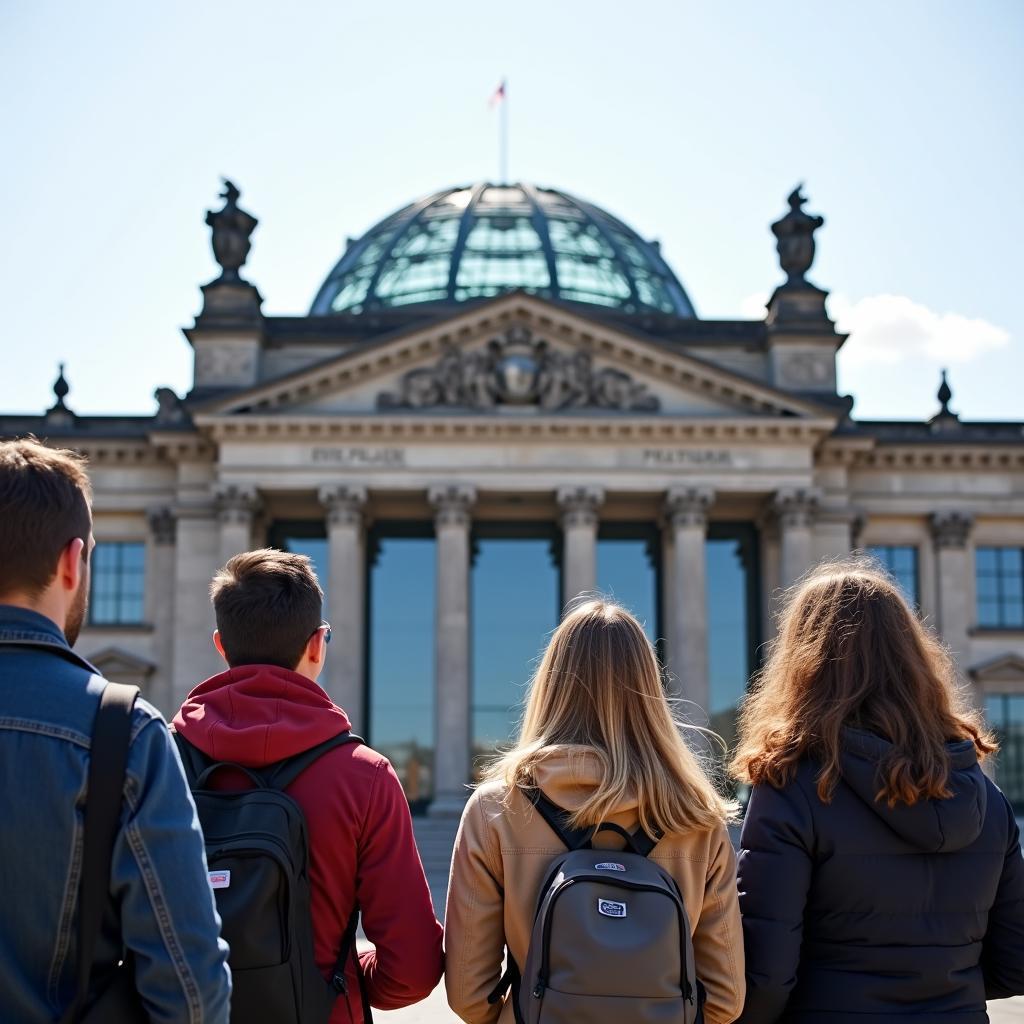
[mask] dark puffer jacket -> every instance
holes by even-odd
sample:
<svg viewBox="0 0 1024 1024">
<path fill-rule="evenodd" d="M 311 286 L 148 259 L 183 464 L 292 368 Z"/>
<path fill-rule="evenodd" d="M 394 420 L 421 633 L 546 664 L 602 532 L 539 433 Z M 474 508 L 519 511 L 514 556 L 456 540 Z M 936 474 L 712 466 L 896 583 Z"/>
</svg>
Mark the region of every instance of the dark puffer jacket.
<svg viewBox="0 0 1024 1024">
<path fill-rule="evenodd" d="M 795 778 L 786 787 L 755 786 L 742 830 L 738 877 L 747 963 L 747 998 L 740 1024 L 770 1024 L 775 1021 L 881 1024 L 914 1018 L 914 1024 L 986 1022 L 985 1000 L 1024 993 L 1024 869 L 1018 828 L 1006 798 L 981 772 L 972 742 L 950 743 L 952 798 L 890 809 L 873 798 L 879 789 L 876 772 L 888 744 L 872 734 L 847 729 L 841 779 L 829 805 L 816 795 L 816 764 L 801 762 Z"/>
</svg>

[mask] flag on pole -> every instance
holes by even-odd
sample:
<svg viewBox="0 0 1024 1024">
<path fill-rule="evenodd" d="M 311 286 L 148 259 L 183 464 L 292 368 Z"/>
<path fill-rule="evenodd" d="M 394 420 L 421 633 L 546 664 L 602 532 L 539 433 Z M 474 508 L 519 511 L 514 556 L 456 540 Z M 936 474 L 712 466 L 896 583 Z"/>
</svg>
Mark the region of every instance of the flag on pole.
<svg viewBox="0 0 1024 1024">
<path fill-rule="evenodd" d="M 493 108 L 504 101 L 506 96 L 506 80 L 503 79 L 497 88 L 491 96 L 489 100 L 489 106 Z"/>
</svg>

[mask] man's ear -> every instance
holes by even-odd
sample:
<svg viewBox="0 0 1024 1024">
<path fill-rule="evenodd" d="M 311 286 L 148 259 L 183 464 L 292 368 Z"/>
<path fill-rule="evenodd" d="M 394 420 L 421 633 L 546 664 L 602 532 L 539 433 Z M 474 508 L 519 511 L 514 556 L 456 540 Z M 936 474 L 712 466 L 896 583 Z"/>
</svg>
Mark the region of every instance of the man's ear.
<svg viewBox="0 0 1024 1024">
<path fill-rule="evenodd" d="M 217 651 L 226 664 L 228 660 L 223 645 L 219 630 L 215 630 L 212 635 L 213 643 Z"/>
<path fill-rule="evenodd" d="M 310 637 L 307 643 L 305 652 L 307 660 L 312 664 L 317 665 L 323 662 L 325 654 L 324 629 L 317 629 Z"/>
<path fill-rule="evenodd" d="M 82 579 L 85 568 L 85 562 L 83 558 L 85 543 L 82 538 L 74 538 L 66 546 L 59 557 L 56 576 L 64 590 L 71 592 L 77 591 Z"/>
</svg>

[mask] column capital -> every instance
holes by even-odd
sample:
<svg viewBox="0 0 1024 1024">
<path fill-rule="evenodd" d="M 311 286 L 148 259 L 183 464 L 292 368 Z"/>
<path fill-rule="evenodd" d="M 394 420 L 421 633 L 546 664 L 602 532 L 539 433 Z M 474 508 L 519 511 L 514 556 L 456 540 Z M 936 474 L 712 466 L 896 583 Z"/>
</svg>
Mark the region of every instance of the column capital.
<svg viewBox="0 0 1024 1024">
<path fill-rule="evenodd" d="M 948 510 L 933 513 L 928 518 L 933 540 L 936 550 L 953 549 L 961 549 L 965 548 L 970 531 L 973 525 L 973 516 L 967 513 L 955 510 Z"/>
<path fill-rule="evenodd" d="M 219 484 L 214 487 L 214 498 L 220 523 L 250 524 L 262 506 L 262 500 L 256 487 L 249 485 Z"/>
<path fill-rule="evenodd" d="M 367 498 L 367 490 L 363 485 L 340 484 L 321 487 L 318 492 L 318 500 L 328 511 L 328 522 L 332 525 L 362 525 Z"/>
<path fill-rule="evenodd" d="M 146 514 L 150 531 L 154 541 L 158 545 L 173 545 L 176 540 L 177 517 L 173 509 L 169 507 L 159 507 L 149 509 Z"/>
<path fill-rule="evenodd" d="M 773 512 L 783 528 L 806 528 L 813 525 L 818 516 L 821 494 L 817 488 L 782 488 L 774 493 L 771 504 Z"/>
<path fill-rule="evenodd" d="M 707 513 L 715 498 L 715 493 L 711 488 L 691 487 L 675 487 L 668 490 L 665 503 L 666 514 L 673 527 L 694 526 L 705 526 L 707 521 Z"/>
<path fill-rule="evenodd" d="M 428 490 L 428 500 L 435 510 L 435 523 L 439 526 L 448 525 L 469 526 L 471 519 L 471 510 L 476 500 L 476 489 L 470 485 L 433 485 Z"/>
<path fill-rule="evenodd" d="M 597 526 L 600 508 L 604 501 L 605 493 L 602 488 L 590 486 L 560 488 L 556 494 L 556 500 L 562 515 L 563 528 L 575 526 Z"/>
</svg>

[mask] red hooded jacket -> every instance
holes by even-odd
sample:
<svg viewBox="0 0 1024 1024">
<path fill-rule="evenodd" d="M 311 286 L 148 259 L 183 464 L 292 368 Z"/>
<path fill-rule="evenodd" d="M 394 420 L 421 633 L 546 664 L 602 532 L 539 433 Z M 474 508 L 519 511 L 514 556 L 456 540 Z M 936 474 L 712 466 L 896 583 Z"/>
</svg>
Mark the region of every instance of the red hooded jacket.
<svg viewBox="0 0 1024 1024">
<path fill-rule="evenodd" d="M 408 805 L 400 783 L 387 758 L 365 746 L 352 744 L 330 750 L 299 775 L 286 791 L 305 812 L 310 848 L 311 907 L 316 962 L 327 979 L 333 970 L 348 919 L 357 900 L 361 909 L 363 929 L 376 948 L 361 954 L 359 959 L 372 1006 L 393 1010 L 416 1002 L 432 992 L 442 974 L 442 929 L 436 918 L 414 837 Z M 258 768 L 300 753 L 351 727 L 348 718 L 316 683 L 292 671 L 266 664 L 235 668 L 208 679 L 193 690 L 172 722 L 175 730 L 209 757 Z M 330 1024 L 363 1024 L 354 964 L 347 968 L 350 995 L 339 996 Z M 245 775 L 224 770 L 214 778 L 217 787 L 239 789 L 251 785 Z"/>
</svg>

